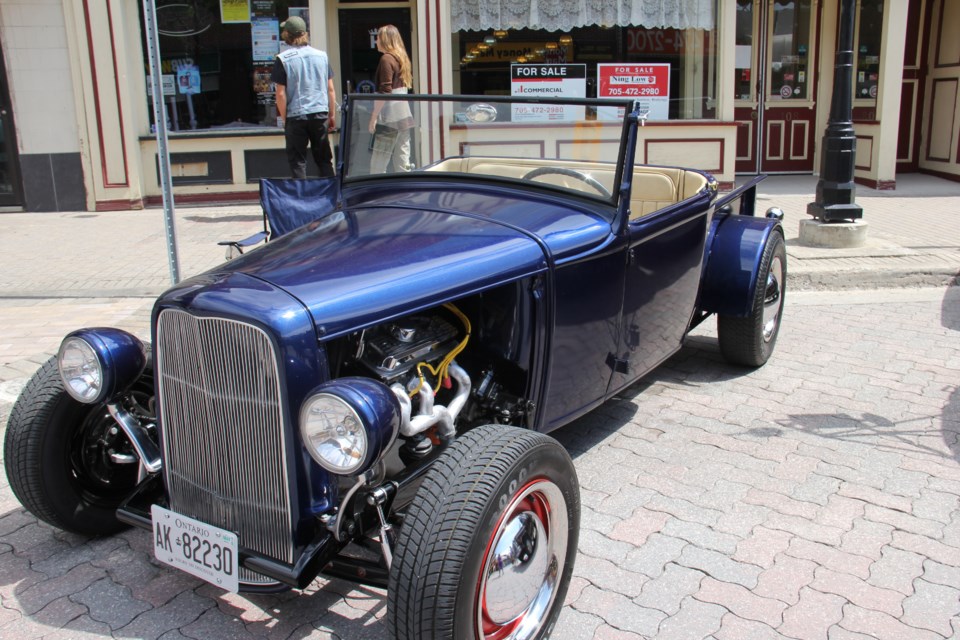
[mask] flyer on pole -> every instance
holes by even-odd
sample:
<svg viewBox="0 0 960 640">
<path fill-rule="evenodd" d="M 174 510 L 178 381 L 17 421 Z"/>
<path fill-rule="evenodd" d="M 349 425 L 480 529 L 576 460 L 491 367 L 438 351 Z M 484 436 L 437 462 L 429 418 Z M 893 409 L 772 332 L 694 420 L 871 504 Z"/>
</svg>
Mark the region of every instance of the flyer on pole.
<svg viewBox="0 0 960 640">
<path fill-rule="evenodd" d="M 647 110 L 647 120 L 669 120 L 670 63 L 602 63 L 597 65 L 597 98 L 632 99 L 639 103 L 641 110 Z M 598 119 L 607 120 L 623 119 L 622 108 L 611 107 L 598 109 Z"/>
<path fill-rule="evenodd" d="M 511 95 L 519 97 L 567 97 L 586 98 L 586 64 L 511 64 Z M 512 108 L 512 121 L 517 122 L 549 122 L 578 121 L 585 119 L 585 108 L 581 105 L 555 105 L 523 104 L 513 103 Z"/>
</svg>

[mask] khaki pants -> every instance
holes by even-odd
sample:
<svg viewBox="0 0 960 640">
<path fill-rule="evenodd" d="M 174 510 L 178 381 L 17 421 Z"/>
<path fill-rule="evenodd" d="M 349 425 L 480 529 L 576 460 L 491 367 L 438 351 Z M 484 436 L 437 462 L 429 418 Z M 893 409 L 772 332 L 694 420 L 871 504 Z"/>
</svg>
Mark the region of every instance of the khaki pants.
<svg viewBox="0 0 960 640">
<path fill-rule="evenodd" d="M 386 172 L 388 164 L 392 158 L 394 172 L 404 172 L 410 170 L 410 151 L 411 129 L 398 130 L 380 126 L 375 136 L 371 150 L 370 174 L 380 174 Z"/>
</svg>

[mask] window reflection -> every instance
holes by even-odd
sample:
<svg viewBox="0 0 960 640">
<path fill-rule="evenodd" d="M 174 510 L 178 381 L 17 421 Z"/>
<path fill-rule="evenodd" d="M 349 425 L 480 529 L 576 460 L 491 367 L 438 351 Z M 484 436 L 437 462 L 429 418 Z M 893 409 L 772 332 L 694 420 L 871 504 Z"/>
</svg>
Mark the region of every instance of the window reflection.
<svg viewBox="0 0 960 640">
<path fill-rule="evenodd" d="M 883 0 L 861 0 L 860 6 L 855 73 L 855 99 L 869 101 L 875 103 L 878 89 L 881 40 L 883 23 Z"/>
<path fill-rule="evenodd" d="M 803 100 L 808 98 L 809 74 L 809 52 L 811 20 L 811 0 L 787 1 L 777 0 L 774 4 L 773 17 L 771 27 L 771 46 L 769 95 L 772 100 Z"/>
</svg>

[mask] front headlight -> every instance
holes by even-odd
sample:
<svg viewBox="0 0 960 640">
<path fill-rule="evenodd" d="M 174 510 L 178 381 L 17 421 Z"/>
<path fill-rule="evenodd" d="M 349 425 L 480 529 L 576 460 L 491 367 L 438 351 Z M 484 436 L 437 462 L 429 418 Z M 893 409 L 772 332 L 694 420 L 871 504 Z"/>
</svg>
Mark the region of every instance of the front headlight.
<svg viewBox="0 0 960 640">
<path fill-rule="evenodd" d="M 58 356 L 59 371 L 66 390 L 75 399 L 83 403 L 91 403 L 96 401 L 99 397 L 103 388 L 103 369 L 95 351 L 87 342 L 78 337 L 69 337 L 63 341 Z"/>
<path fill-rule="evenodd" d="M 77 401 L 88 404 L 108 401 L 123 392 L 139 378 L 146 366 L 146 349 L 139 339 L 127 332 L 117 329 L 101 327 L 74 331 L 67 335 L 61 344 L 58 354 L 58 368 L 65 390 Z"/>
<path fill-rule="evenodd" d="M 302 406 L 300 414 L 300 430 L 304 445 L 312 458 L 326 470 L 339 475 L 353 475 L 365 472 L 379 461 L 396 439 L 399 429 L 401 417 L 399 401 L 394 393 L 383 384 L 367 378 L 349 377 L 335 380 L 322 384 L 309 395 Z"/>
<path fill-rule="evenodd" d="M 301 417 L 301 432 L 309 453 L 321 466 L 334 473 L 348 475 L 353 474 L 363 464 L 368 445 L 366 433 L 358 415 L 346 402 L 332 395 L 322 393 L 314 396 L 304 405 Z"/>
</svg>

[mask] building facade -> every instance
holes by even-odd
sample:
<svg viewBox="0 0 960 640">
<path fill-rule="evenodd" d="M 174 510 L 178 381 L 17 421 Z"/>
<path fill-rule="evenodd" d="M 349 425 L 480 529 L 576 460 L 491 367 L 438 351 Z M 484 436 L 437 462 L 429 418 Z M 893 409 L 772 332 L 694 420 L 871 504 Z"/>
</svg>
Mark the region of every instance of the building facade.
<svg viewBox="0 0 960 640">
<path fill-rule="evenodd" d="M 178 203 L 256 199 L 258 178 L 287 175 L 283 134 L 278 125 L 269 68 L 279 48 L 279 23 L 294 14 L 307 19 L 313 45 L 329 52 L 339 93 L 370 91 L 378 57 L 372 32 L 388 22 L 399 27 L 414 61 L 414 92 L 487 95 L 511 93 L 511 70 L 518 64 L 554 64 L 582 72 L 586 97 L 612 96 L 606 78 L 620 66 L 652 70 L 666 95 L 653 102 L 638 143 L 638 158 L 646 163 L 691 166 L 711 172 L 726 186 L 742 173 L 818 173 L 821 139 L 830 111 L 840 0 L 535 0 L 151 0 L 155 5 L 163 92 L 174 193 Z M 142 2 L 115 0 L 0 0 L 0 206 L 36 211 L 128 209 L 159 203 L 161 196 Z M 895 188 L 898 173 L 921 171 L 960 181 L 960 0 L 856 0 L 855 17 L 853 116 L 857 139 L 856 180 L 881 190 Z"/>
</svg>

